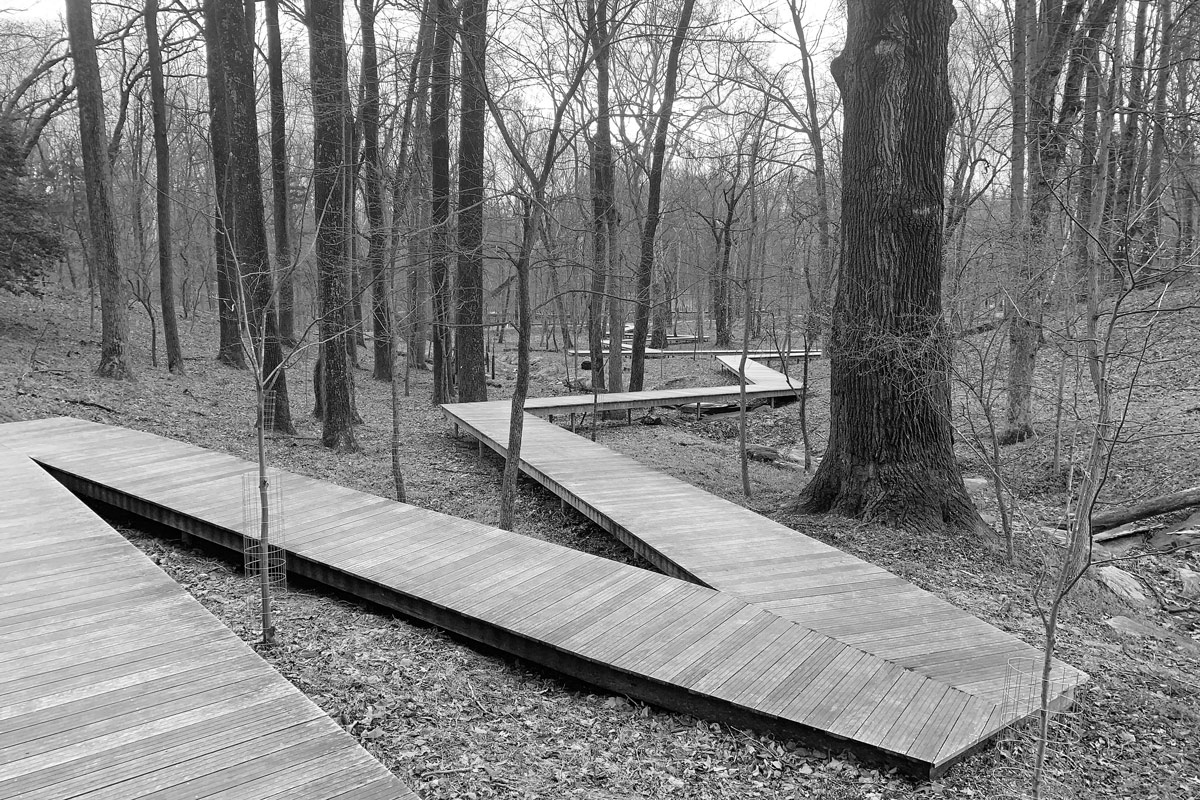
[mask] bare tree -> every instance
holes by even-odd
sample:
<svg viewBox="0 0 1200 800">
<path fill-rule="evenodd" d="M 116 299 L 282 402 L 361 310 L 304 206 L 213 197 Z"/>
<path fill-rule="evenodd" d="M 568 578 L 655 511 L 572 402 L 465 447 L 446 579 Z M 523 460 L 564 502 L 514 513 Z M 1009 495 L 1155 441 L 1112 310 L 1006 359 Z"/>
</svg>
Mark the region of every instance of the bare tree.
<svg viewBox="0 0 1200 800">
<path fill-rule="evenodd" d="M 164 339 L 169 371 L 181 375 L 184 370 L 182 351 L 179 338 L 176 309 L 171 226 L 170 155 L 168 145 L 165 90 L 161 47 L 157 22 L 159 0 L 146 0 L 144 14 L 151 85 L 153 133 L 156 164 L 156 205 L 159 261 L 160 302 L 162 311 Z"/>
<path fill-rule="evenodd" d="M 648 182 L 647 210 L 641 234 L 640 253 L 636 273 L 636 296 L 629 391 L 641 391 L 644 381 L 646 340 L 649 324 L 652 280 L 655 260 L 654 255 L 655 239 L 661 219 L 661 190 L 668 132 L 676 94 L 681 50 L 687 38 L 695 0 L 684 0 L 668 55 L 662 103 L 657 115 Z"/>
<path fill-rule="evenodd" d="M 67 0 L 68 31 L 77 85 L 79 126 L 91 243 L 90 253 L 99 282 L 101 302 L 102 336 L 101 354 L 97 372 L 100 376 L 121 379 L 133 379 L 134 373 L 128 359 L 128 331 L 120 266 L 117 255 L 116 226 L 113 211 L 111 162 L 108 156 L 103 97 L 90 0 Z"/>
</svg>

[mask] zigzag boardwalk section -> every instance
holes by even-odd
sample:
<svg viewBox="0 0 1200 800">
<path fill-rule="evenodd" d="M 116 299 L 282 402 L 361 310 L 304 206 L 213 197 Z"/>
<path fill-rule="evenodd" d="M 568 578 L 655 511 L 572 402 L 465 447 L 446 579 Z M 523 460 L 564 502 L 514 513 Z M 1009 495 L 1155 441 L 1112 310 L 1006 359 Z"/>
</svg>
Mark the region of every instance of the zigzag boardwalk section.
<svg viewBox="0 0 1200 800">
<path fill-rule="evenodd" d="M 412 793 L 321 711 L 149 560 L 27 457 L 0 447 L 0 715 L 0 798 L 39 800 L 74 798 L 244 798 L 248 800 L 416 799 Z"/>
<path fill-rule="evenodd" d="M 689 387 L 647 390 L 636 392 L 599 393 L 594 399 L 591 395 L 574 395 L 528 398 L 525 405 L 526 412 L 543 416 L 567 413 L 587 413 L 593 411 L 614 411 L 658 407 L 685 407 L 700 404 L 730 404 L 738 401 L 741 391 L 739 385 L 712 387 Z M 746 366 L 746 395 L 748 400 L 792 400 L 803 387 L 800 381 L 792 379 L 773 369 L 748 358 Z M 727 370 L 738 376 L 740 355 L 730 356 L 727 351 L 715 351 L 724 354 L 717 356 L 717 361 Z"/>
<path fill-rule="evenodd" d="M 291 572 L 517 656 L 627 695 L 704 717 L 885 757 L 924 774 L 938 774 L 987 740 L 1004 722 L 995 704 L 789 620 L 733 595 L 529 538 L 291 474 L 280 473 Z M 28 454 L 76 493 L 148 518 L 226 548 L 241 550 L 241 477 L 254 468 L 248 462 L 149 434 L 72 419 L 62 418 L 0 425 L 0 442 Z"/>
<path fill-rule="evenodd" d="M 1040 651 L 882 569 L 551 424 L 526 415 L 522 448 L 522 470 L 664 572 L 731 594 L 789 620 L 996 706 L 998 716 L 1004 699 L 1011 660 L 1041 658 Z M 501 455 L 506 452 L 510 409 L 508 402 L 445 405 L 446 417 Z M 1070 689 L 1086 680 L 1086 675 L 1061 662 L 1053 663 L 1052 684 Z"/>
</svg>

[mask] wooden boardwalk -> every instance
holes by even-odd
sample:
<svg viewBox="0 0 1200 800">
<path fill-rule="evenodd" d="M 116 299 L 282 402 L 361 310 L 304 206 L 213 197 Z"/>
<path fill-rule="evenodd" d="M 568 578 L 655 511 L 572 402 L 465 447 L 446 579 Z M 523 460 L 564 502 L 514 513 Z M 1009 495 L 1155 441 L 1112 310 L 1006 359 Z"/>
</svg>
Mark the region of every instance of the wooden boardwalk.
<svg viewBox="0 0 1200 800">
<path fill-rule="evenodd" d="M 526 415 L 522 448 L 522 470 L 664 572 L 741 598 L 796 623 L 991 703 L 1003 703 L 1010 660 L 1038 658 L 1041 652 L 877 566 L 861 560 L 559 427 Z M 444 405 L 447 417 L 501 455 L 506 451 L 510 408 L 507 402 Z M 1056 661 L 1054 681 L 1072 687 L 1087 677 L 1068 665 Z M 758 364 L 747 377 L 776 382 L 784 376 Z M 721 361 L 736 372 L 737 358 Z"/>
<path fill-rule="evenodd" d="M 499 530 L 284 472 L 280 477 L 291 572 L 611 690 L 688 713 L 887 757 L 921 773 L 938 774 L 996 733 L 1007 722 L 1003 708 L 991 699 L 971 694 L 731 594 Z M 241 478 L 253 468 L 245 461 L 148 434 L 71 419 L 60 418 L 0 426 L 0 443 L 28 454 L 74 491 L 234 550 L 241 547 Z"/>
<path fill-rule="evenodd" d="M 212 797 L 286 800 L 416 798 L 326 715 L 149 560 L 27 457 L 0 447 L 0 707 L 0 798 L 38 800 Z"/>
<path fill-rule="evenodd" d="M 645 357 L 649 359 L 676 357 L 713 357 L 730 356 L 740 358 L 742 350 L 720 349 L 692 349 L 684 345 L 679 349 L 659 349 L 646 347 Z M 783 359 L 820 358 L 823 352 L 817 350 L 792 350 L 782 353 Z M 749 350 L 748 354 L 749 358 L 769 361 L 780 360 L 781 352 L 774 350 Z M 590 357 L 590 349 L 568 349 L 566 353 L 577 358 Z M 622 344 L 622 353 L 627 355 L 632 353 L 632 344 Z M 610 350 L 604 349 L 601 354 L 607 356 Z M 603 343 L 607 349 L 609 343 L 605 339 Z"/>
<path fill-rule="evenodd" d="M 590 395 L 572 395 L 532 398 L 527 399 L 525 406 L 526 412 L 543 416 L 570 413 L 590 413 L 594 408 L 598 411 L 611 411 L 659 407 L 682 407 L 717 404 L 724 405 L 739 402 L 740 386 L 733 385 L 714 387 L 688 387 L 647 390 L 636 392 L 600 393 L 594 398 Z M 803 386 L 800 381 L 749 359 L 746 365 L 746 393 L 748 400 L 775 399 L 794 399 Z M 740 355 L 734 356 L 722 355 L 715 358 L 724 369 L 738 376 Z"/>
</svg>

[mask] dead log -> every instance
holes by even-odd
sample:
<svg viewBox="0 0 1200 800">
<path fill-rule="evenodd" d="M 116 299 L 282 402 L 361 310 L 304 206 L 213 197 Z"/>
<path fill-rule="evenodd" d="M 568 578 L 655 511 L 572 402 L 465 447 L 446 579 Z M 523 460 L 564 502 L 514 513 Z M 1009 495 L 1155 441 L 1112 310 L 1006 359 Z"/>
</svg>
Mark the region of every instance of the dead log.
<svg viewBox="0 0 1200 800">
<path fill-rule="evenodd" d="M 1093 533 L 1122 525 L 1126 523 L 1172 512 L 1200 505 L 1200 487 L 1194 487 L 1183 491 L 1151 498 L 1139 503 L 1092 515 L 1091 526 Z"/>
</svg>

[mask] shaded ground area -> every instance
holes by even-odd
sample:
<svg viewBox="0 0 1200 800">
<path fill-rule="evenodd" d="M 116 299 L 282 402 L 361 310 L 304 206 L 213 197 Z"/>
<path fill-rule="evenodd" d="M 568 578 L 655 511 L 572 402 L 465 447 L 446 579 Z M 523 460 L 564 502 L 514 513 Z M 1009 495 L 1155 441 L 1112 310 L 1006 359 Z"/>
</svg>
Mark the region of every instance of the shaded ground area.
<svg viewBox="0 0 1200 800">
<path fill-rule="evenodd" d="M 295 592 L 284 601 L 283 644 L 266 656 L 426 797 L 780 797 L 892 798 L 1008 796 L 1013 771 L 995 748 L 969 760 L 939 784 L 916 784 L 850 759 L 636 705 L 479 652 L 437 633 L 323 595 Z M 1061 656 L 1094 676 L 1079 710 L 1079 742 L 1068 750 L 1080 796 L 1200 798 L 1200 757 L 1195 746 L 1200 687 L 1196 604 L 1182 597 L 1177 568 L 1200 569 L 1195 553 L 1123 562 L 1168 602 L 1188 604 L 1192 611 L 1133 610 L 1090 581 L 1081 587 L 1064 620 Z M 910 536 L 839 520 L 792 517 L 784 509 L 806 477 L 799 468 L 752 463 L 753 499 L 741 498 L 736 445 L 736 417 L 707 417 L 700 422 L 668 411 L 661 426 L 602 424 L 598 441 L 882 566 L 1032 643 L 1041 627 L 1031 598 L 1043 561 L 1056 550 L 1037 526 L 1057 522 L 1066 483 L 1049 471 L 1051 442 L 1047 436 L 1007 451 L 1022 520 L 1017 563 L 1009 566 L 988 543 Z M 213 363 L 215 319 L 208 315 L 182 322 L 189 374 L 175 378 L 148 366 L 148 334 L 140 317 L 133 321 L 138 383 L 101 382 L 89 374 L 98 351 L 99 329 L 90 329 L 85 299 L 50 296 L 43 301 L 0 295 L 0 419 L 70 415 L 142 429 L 249 458 L 253 451 L 251 383 L 247 375 Z M 501 462 L 466 440 L 455 441 L 429 400 L 429 375 L 416 373 L 403 409 L 402 445 L 411 502 L 451 514 L 495 524 Z M 1193 340 L 1182 333 L 1158 342 L 1160 368 L 1148 379 L 1138 438 L 1122 451 L 1111 487 L 1118 499 L 1195 484 L 1197 449 L 1183 439 L 1154 434 L 1164 425 L 1187 427 L 1200 400 L 1195 359 L 1177 357 Z M 311 362 L 300 363 L 290 376 L 299 437 L 271 442 L 271 460 L 280 467 L 391 497 L 389 389 L 357 371 L 361 453 L 333 458 L 321 448 L 311 408 Z M 136 542 L 237 630 L 245 632 L 245 582 L 232 567 L 170 543 L 132 532 Z M 635 564 L 633 555 L 532 483 L 522 482 L 517 531 Z M 786 451 L 800 443 L 796 407 L 754 411 L 750 441 Z M 727 383 L 711 361 L 672 359 L 649 363 L 648 385 Z M 820 361 L 813 366 L 810 425 L 819 454 L 827 415 L 827 366 Z M 565 393 L 562 355 L 537 353 L 533 394 Z M 1168 640 L 1120 635 L 1103 622 L 1116 615 L 1135 617 L 1181 637 Z M 494 398 L 508 395 L 516 354 L 498 358 Z M 982 462 L 964 447 L 967 468 L 982 472 Z"/>
</svg>

